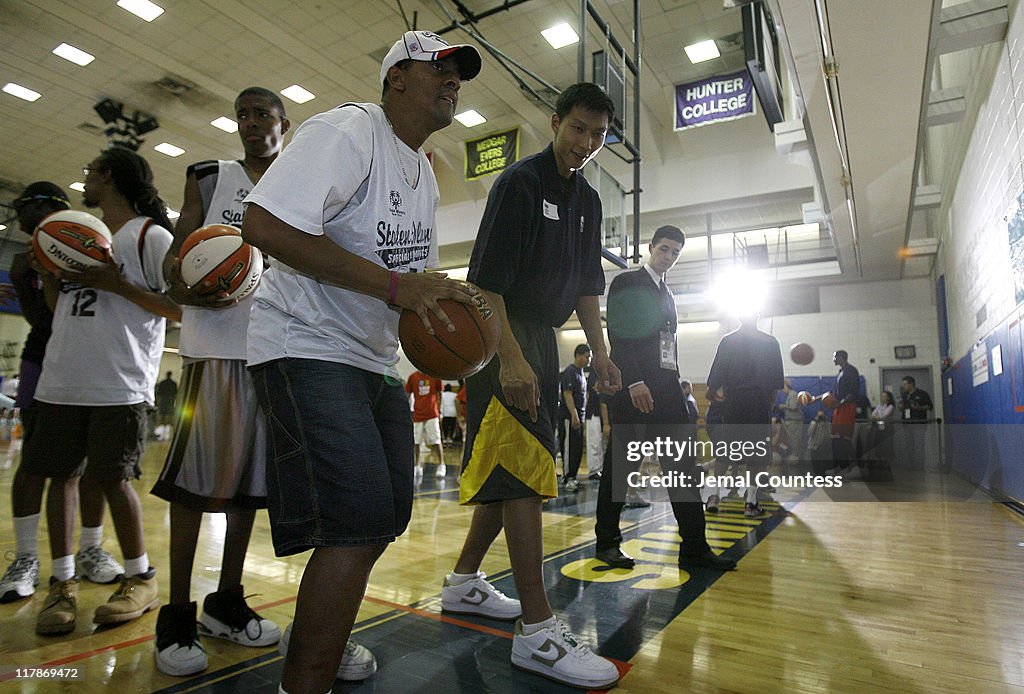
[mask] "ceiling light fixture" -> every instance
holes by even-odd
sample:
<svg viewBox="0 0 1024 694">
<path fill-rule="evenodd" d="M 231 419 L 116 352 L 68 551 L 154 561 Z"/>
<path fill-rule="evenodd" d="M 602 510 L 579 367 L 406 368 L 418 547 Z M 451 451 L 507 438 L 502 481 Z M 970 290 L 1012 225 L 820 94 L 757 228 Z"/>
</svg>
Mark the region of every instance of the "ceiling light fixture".
<svg viewBox="0 0 1024 694">
<path fill-rule="evenodd" d="M 683 49 L 692 63 L 695 64 L 720 57 L 720 53 L 714 40 L 710 39 L 687 46 Z"/>
<path fill-rule="evenodd" d="M 159 16 L 164 13 L 164 9 L 148 0 L 118 0 L 117 5 L 146 21 L 150 22 Z"/>
<path fill-rule="evenodd" d="M 237 122 L 227 117 L 222 116 L 210 122 L 211 125 L 227 133 L 234 133 L 238 131 L 238 126 Z"/>
<path fill-rule="evenodd" d="M 155 150 L 170 157 L 176 157 L 184 154 L 185 150 L 172 144 L 166 142 L 162 142 L 154 147 Z"/>
<path fill-rule="evenodd" d="M 85 66 L 92 62 L 96 57 L 88 53 L 66 43 L 62 43 L 52 50 L 52 53 L 64 59 L 81 66 Z"/>
<path fill-rule="evenodd" d="M 474 127 L 486 122 L 486 119 L 480 113 L 473 109 L 470 109 L 454 116 L 456 120 L 466 127 Z"/>
<path fill-rule="evenodd" d="M 315 95 L 297 84 L 294 84 L 280 91 L 282 95 L 299 104 L 305 103 L 315 98 Z"/>
<path fill-rule="evenodd" d="M 2 89 L 2 91 L 27 101 L 33 102 L 41 97 L 39 93 L 15 83 L 6 83 Z"/>
<path fill-rule="evenodd" d="M 562 23 L 541 31 L 543 36 L 553 48 L 558 49 L 579 42 L 579 37 L 573 28 L 567 23 Z"/>
</svg>

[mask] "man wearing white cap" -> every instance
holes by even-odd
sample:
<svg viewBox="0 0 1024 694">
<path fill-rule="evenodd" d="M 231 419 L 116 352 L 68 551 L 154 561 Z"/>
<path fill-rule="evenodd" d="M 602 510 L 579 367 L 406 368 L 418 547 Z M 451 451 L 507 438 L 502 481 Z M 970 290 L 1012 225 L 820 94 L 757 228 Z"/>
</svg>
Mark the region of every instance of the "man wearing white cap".
<svg viewBox="0 0 1024 694">
<path fill-rule="evenodd" d="M 248 196 L 242 236 L 272 256 L 273 272 L 266 275 L 254 299 L 248 334 L 248 363 L 268 426 L 268 501 L 275 552 L 281 557 L 312 549 L 298 593 L 280 691 L 321 694 L 330 690 L 346 658 L 375 669 L 374 660 L 348 653 L 348 641 L 373 565 L 387 546 L 404 532 L 411 516 L 413 487 L 413 440 L 410 410 L 396 369 L 399 308 L 415 310 L 425 322 L 431 311 L 454 330 L 437 301 L 445 297 L 469 303 L 476 290 L 423 270 L 438 263 L 435 215 L 439 194 L 434 176 L 421 146 L 428 136 L 452 123 L 461 83 L 479 74 L 481 57 L 471 45 L 452 46 L 430 32 L 406 32 L 387 54 L 381 66 L 382 104 L 347 104 L 308 119 Z"/>
</svg>

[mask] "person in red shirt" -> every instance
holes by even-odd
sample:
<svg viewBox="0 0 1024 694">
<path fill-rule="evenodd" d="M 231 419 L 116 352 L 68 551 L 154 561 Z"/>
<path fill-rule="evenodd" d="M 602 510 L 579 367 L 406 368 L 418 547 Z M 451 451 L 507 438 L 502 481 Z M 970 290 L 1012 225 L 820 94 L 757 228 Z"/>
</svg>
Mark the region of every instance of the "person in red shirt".
<svg viewBox="0 0 1024 694">
<path fill-rule="evenodd" d="M 406 392 L 413 396 L 413 413 L 415 474 L 418 478 L 422 473 L 422 465 L 420 461 L 420 447 L 424 442 L 429 446 L 436 447 L 438 458 L 436 477 L 443 478 L 446 473 L 440 427 L 440 394 L 442 390 L 442 382 L 417 370 L 408 379 L 405 385 Z"/>
</svg>

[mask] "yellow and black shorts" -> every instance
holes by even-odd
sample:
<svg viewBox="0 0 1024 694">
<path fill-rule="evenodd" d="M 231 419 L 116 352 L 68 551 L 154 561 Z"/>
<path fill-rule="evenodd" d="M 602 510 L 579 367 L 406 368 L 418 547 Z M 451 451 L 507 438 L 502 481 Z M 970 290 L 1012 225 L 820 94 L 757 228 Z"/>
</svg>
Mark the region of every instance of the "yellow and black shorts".
<svg viewBox="0 0 1024 694">
<path fill-rule="evenodd" d="M 512 408 L 506 403 L 499 380 L 500 362 L 497 356 L 479 373 L 467 379 L 467 439 L 465 447 L 460 489 L 460 504 L 477 504 L 531 497 L 552 498 L 557 497 L 557 481 L 554 462 L 556 448 L 555 421 L 557 414 L 559 364 L 554 329 L 548 325 L 519 320 L 509 316 L 512 330 L 526 358 L 536 373 L 540 387 L 540 401 L 536 422 L 530 422 L 529 412 Z"/>
</svg>

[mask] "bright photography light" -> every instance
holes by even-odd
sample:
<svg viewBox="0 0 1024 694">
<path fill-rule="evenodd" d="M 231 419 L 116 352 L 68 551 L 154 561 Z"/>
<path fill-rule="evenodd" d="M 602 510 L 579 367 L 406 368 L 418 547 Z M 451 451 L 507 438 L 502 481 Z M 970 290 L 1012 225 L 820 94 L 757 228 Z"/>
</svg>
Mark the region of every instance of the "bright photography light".
<svg viewBox="0 0 1024 694">
<path fill-rule="evenodd" d="M 762 273 L 742 267 L 735 267 L 718 273 L 709 291 L 709 298 L 720 311 L 731 316 L 743 316 L 761 312 L 767 304 L 771 289 Z"/>
</svg>

